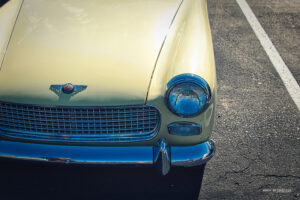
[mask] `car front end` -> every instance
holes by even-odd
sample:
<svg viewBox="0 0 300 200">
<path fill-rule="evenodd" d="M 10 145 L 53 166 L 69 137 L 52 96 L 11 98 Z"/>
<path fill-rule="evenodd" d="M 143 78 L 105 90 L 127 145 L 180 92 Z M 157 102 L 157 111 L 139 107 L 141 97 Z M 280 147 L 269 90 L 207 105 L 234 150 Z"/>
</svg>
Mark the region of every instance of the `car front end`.
<svg viewBox="0 0 300 200">
<path fill-rule="evenodd" d="M 0 23 L 0 27 L 5 33 L 0 39 L 2 62 L 0 68 L 0 157 L 23 160 L 81 164 L 154 166 L 160 174 L 165 175 L 169 172 L 172 166 L 187 167 L 203 165 L 214 156 L 215 144 L 210 140 L 214 119 L 216 96 L 216 75 L 214 63 L 213 49 L 205 0 L 192 0 L 134 1 L 130 3 L 123 1 L 112 2 L 91 0 L 87 2 L 79 1 L 44 1 L 12 0 L 0 9 L 0 19 L 9 18 L 11 23 Z"/>
</svg>

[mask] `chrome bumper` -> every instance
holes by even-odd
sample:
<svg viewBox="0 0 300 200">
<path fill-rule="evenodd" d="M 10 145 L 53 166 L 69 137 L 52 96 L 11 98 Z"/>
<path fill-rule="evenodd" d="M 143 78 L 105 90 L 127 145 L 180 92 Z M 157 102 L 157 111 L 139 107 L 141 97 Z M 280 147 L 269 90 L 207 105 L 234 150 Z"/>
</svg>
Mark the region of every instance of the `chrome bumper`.
<svg viewBox="0 0 300 200">
<path fill-rule="evenodd" d="M 57 145 L 39 144 L 16 142 L 12 141 L 0 140 L 0 157 L 5 158 L 19 159 L 23 160 L 40 161 L 60 163 L 89 164 L 110 165 L 154 165 L 158 172 L 163 175 L 167 174 L 172 166 L 188 167 L 201 165 L 205 163 L 213 157 L 215 152 L 215 147 L 214 142 L 210 140 L 201 144 L 190 146 L 168 146 L 164 140 L 160 140 L 154 147 L 148 147 L 144 146 L 140 147 L 115 147 L 81 146 L 69 146 Z"/>
</svg>

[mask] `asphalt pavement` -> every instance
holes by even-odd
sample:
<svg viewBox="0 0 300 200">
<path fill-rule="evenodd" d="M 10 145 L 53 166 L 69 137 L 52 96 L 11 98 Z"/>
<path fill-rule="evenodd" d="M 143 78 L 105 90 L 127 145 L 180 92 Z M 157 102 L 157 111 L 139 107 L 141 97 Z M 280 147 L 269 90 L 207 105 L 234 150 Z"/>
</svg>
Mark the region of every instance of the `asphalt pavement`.
<svg viewBox="0 0 300 200">
<path fill-rule="evenodd" d="M 300 199 L 300 113 L 283 84 L 279 76 L 235 0 L 208 0 L 214 44 L 218 83 L 218 96 L 217 113 L 213 137 L 217 146 L 217 154 L 207 165 L 202 188 L 199 199 Z M 251 8 L 294 76 L 299 82 L 300 64 L 299 38 L 300 34 L 300 1 L 296 0 L 287 1 L 277 0 L 247 0 Z"/>
<path fill-rule="evenodd" d="M 278 74 L 235 0 L 208 0 L 208 6 L 215 52 L 218 83 L 218 98 L 216 119 L 212 137 L 217 146 L 216 156 L 206 166 L 201 192 L 199 193 L 201 175 L 197 168 L 193 168 L 187 173 L 179 168 L 171 171 L 178 174 L 178 180 L 174 180 L 174 184 L 164 184 L 164 179 L 156 175 L 153 169 L 101 168 L 93 166 L 52 166 L 10 162 L 0 162 L 0 199 L 147 199 L 179 199 L 183 200 L 194 199 L 300 199 L 300 112 L 291 98 Z M 300 82 L 300 0 L 246 0 L 297 81 Z"/>
</svg>

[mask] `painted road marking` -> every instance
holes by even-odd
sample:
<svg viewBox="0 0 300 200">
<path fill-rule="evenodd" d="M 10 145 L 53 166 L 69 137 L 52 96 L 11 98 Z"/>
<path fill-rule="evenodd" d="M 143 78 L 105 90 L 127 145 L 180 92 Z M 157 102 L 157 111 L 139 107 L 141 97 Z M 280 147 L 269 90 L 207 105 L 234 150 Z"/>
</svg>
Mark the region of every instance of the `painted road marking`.
<svg viewBox="0 0 300 200">
<path fill-rule="evenodd" d="M 259 22 L 251 9 L 245 0 L 236 0 L 236 1 L 240 7 L 256 35 L 268 56 L 270 60 L 280 76 L 287 90 L 298 108 L 299 111 L 300 109 L 300 88 L 297 82 L 290 71 L 286 65 L 270 39 Z"/>
</svg>

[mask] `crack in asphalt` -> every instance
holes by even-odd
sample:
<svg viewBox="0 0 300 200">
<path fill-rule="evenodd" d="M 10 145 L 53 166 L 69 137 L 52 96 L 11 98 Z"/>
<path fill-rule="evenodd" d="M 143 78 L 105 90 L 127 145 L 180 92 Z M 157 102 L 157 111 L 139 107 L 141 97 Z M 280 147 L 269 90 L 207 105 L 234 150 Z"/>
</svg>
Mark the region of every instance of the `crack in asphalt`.
<svg viewBox="0 0 300 200">
<path fill-rule="evenodd" d="M 256 189 L 261 190 L 267 188 L 272 187 L 272 184 L 264 184 L 258 188 Z"/>
<path fill-rule="evenodd" d="M 300 176 L 288 175 L 282 175 L 268 174 L 254 174 L 250 176 L 257 176 L 268 177 L 283 178 L 293 178 L 300 179 Z"/>
<path fill-rule="evenodd" d="M 241 170 L 235 171 L 225 171 L 224 177 L 225 175 L 225 177 L 229 174 L 236 174 L 243 173 L 250 168 L 251 164 L 251 161 L 248 166 Z"/>
<path fill-rule="evenodd" d="M 257 176 L 266 177 L 283 178 L 293 178 L 300 179 L 300 176 L 288 175 L 284 175 L 268 174 L 248 174 L 251 176 Z M 249 162 L 249 165 L 243 169 L 236 171 L 225 171 L 224 177 L 225 177 L 229 174 L 237 174 L 244 173 L 249 169 L 253 161 L 252 159 L 248 159 L 252 161 L 252 162 Z M 223 176 L 218 177 L 220 178 Z"/>
</svg>

